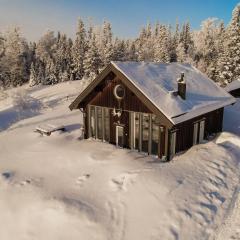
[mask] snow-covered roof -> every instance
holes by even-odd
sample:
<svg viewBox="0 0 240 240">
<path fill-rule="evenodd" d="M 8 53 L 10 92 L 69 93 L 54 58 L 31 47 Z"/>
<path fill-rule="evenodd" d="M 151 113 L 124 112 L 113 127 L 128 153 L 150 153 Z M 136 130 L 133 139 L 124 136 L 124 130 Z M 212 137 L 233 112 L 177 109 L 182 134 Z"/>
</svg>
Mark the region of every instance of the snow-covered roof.
<svg viewBox="0 0 240 240">
<path fill-rule="evenodd" d="M 228 92 L 238 89 L 240 89 L 240 79 L 236 80 L 228 84 L 224 89 Z"/>
<path fill-rule="evenodd" d="M 115 61 L 111 63 L 123 74 L 146 96 L 172 123 L 176 124 L 206 113 L 231 104 L 235 102 L 234 98 L 205 75 L 189 64 L 171 63 L 167 64 L 159 63 L 135 62 L 117 62 Z M 184 100 L 179 96 L 172 93 L 177 90 L 177 80 L 180 76 L 182 72 L 185 74 L 186 86 L 186 100 Z"/>
</svg>

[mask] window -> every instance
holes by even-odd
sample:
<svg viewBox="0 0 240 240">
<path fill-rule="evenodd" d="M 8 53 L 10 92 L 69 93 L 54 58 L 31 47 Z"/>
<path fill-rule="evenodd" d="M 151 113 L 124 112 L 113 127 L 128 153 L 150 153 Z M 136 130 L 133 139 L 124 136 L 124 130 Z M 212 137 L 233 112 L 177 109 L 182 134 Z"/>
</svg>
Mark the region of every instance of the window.
<svg viewBox="0 0 240 240">
<path fill-rule="evenodd" d="M 97 107 L 97 137 L 98 139 L 102 139 L 103 137 L 103 133 L 102 129 L 103 131 L 102 120 L 102 109 L 101 107 Z"/>
<path fill-rule="evenodd" d="M 94 137 L 95 139 L 96 135 L 95 122 L 95 108 L 94 106 L 90 106 L 90 134 L 89 132 L 90 137 Z"/>
<path fill-rule="evenodd" d="M 149 137 L 149 114 L 142 114 L 142 150 L 143 152 L 147 152 L 148 153 Z"/>
<path fill-rule="evenodd" d="M 110 117 L 109 110 L 108 108 L 104 108 L 104 140 L 108 142 L 110 142 Z"/>
<path fill-rule="evenodd" d="M 156 155 L 158 155 L 159 141 L 159 124 L 160 126 L 159 119 L 154 115 L 152 115 L 152 135 L 151 133 L 152 137 L 151 142 L 152 142 L 151 144 L 152 148 L 151 150 L 151 154 Z"/>
<path fill-rule="evenodd" d="M 140 114 L 138 113 L 133 114 L 135 115 L 135 119 L 134 123 L 135 121 L 135 127 L 134 125 L 135 129 L 135 149 L 139 150 L 140 148 L 140 143 L 139 145 L 140 140 L 139 136 L 140 138 Z"/>
</svg>

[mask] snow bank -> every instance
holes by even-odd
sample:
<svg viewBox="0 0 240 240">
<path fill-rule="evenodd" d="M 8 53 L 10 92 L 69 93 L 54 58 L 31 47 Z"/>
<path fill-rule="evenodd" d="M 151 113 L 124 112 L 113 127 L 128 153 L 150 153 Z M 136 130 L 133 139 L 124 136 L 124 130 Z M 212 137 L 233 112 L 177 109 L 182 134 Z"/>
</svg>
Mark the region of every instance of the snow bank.
<svg viewBox="0 0 240 240">
<path fill-rule="evenodd" d="M 210 239 L 221 226 L 232 202 L 232 197 L 239 180 L 238 171 L 240 138 L 230 133 L 223 133 L 214 141 L 195 146 L 185 153 L 177 156 L 170 163 L 160 163 L 153 158 L 125 149 L 119 149 L 109 144 L 93 140 L 79 140 L 82 117 L 79 111 L 70 112 L 68 108 L 69 102 L 65 97 L 67 85 L 63 84 L 55 88 L 32 89 L 28 94 L 45 106 L 41 108 L 41 114 L 18 121 L 5 131 L 0 132 L 0 223 L 0 239 L 40 240 L 83 239 L 116 240 L 123 239 L 127 240 L 182 239 Z M 33 131 L 37 125 L 46 123 L 67 125 L 67 131 L 63 133 L 54 133 L 49 137 L 45 137 Z M 78 93 L 80 89 L 73 89 L 71 94 Z"/>
</svg>

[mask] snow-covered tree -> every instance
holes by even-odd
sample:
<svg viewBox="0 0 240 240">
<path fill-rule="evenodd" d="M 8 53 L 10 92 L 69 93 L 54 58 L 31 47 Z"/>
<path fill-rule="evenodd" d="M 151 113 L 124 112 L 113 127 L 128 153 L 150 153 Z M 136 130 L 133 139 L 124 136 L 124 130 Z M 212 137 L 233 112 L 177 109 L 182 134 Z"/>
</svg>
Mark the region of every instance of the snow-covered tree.
<svg viewBox="0 0 240 240">
<path fill-rule="evenodd" d="M 126 58 L 127 57 L 126 52 L 126 45 L 124 40 L 119 40 L 121 39 L 116 38 L 114 43 L 113 56 L 113 60 L 116 61 L 124 61 Z"/>
<path fill-rule="evenodd" d="M 35 64 L 36 66 L 36 70 L 38 78 L 38 82 L 44 84 L 44 85 L 49 84 L 51 84 L 56 81 L 49 80 L 52 79 L 54 74 L 55 74 L 54 63 L 54 58 L 56 54 L 56 46 L 57 40 L 55 36 L 53 31 L 47 31 L 40 39 L 36 46 L 36 59 L 37 63 Z"/>
<path fill-rule="evenodd" d="M 136 46 L 138 58 L 139 61 L 148 61 L 150 62 L 154 60 L 154 50 L 155 50 L 154 46 L 154 42 L 156 38 L 155 34 L 154 36 L 153 33 L 152 27 L 149 23 L 146 28 L 144 26 L 140 31 L 140 33 L 138 38 L 137 38 L 135 46 Z M 155 32 L 157 28 L 158 27 L 155 27 Z"/>
<path fill-rule="evenodd" d="M 40 39 L 38 43 L 37 42 L 36 51 L 36 55 L 42 62 L 46 63 L 51 59 L 53 59 L 55 48 L 56 41 L 56 37 L 54 36 L 54 32 L 52 31 L 47 31 Z"/>
<path fill-rule="evenodd" d="M 58 80 L 58 82 L 66 81 L 66 79 L 69 79 L 71 74 L 69 66 L 71 65 L 70 54 L 71 56 L 71 46 L 68 46 L 69 42 L 66 35 L 59 32 L 58 34 L 57 41 L 55 48 L 56 49 L 54 57 L 55 62 L 56 72 Z"/>
<path fill-rule="evenodd" d="M 127 40 L 126 43 L 126 60 L 131 61 L 137 61 L 138 57 L 137 54 L 136 45 L 135 41 Z"/>
<path fill-rule="evenodd" d="M 169 34 L 170 36 L 169 53 L 170 62 L 177 62 L 178 58 L 177 60 L 177 49 L 179 42 L 179 25 L 178 21 L 176 21 L 175 30 L 174 34 L 172 36 L 171 34 L 171 30 Z"/>
<path fill-rule="evenodd" d="M 202 22 L 201 29 L 198 31 L 194 33 L 195 51 L 195 64 L 198 68 L 200 70 L 203 72 L 207 73 L 207 74 L 211 79 L 215 78 L 216 72 L 216 67 L 217 63 L 218 53 L 217 39 L 221 37 L 219 34 L 219 26 L 222 24 L 215 18 L 210 18 Z"/>
<path fill-rule="evenodd" d="M 171 40 L 169 34 L 169 32 L 166 26 L 164 25 L 160 25 L 159 27 L 158 34 L 156 37 L 155 41 L 154 56 L 154 61 L 157 62 L 165 62 L 165 63 L 170 61 L 170 56 L 169 45 Z"/>
<path fill-rule="evenodd" d="M 234 81 L 232 80 L 239 79 L 240 77 L 240 4 L 238 4 L 234 9 L 232 13 L 232 19 L 225 32 L 224 38 L 224 42 L 223 51 L 218 60 L 218 68 L 220 72 L 220 82 L 224 83 Z"/>
<path fill-rule="evenodd" d="M 88 37 L 88 47 L 84 61 L 84 67 L 85 77 L 90 78 L 88 77 L 94 78 L 99 72 L 100 67 L 101 69 L 102 64 L 101 60 L 100 55 L 96 46 L 96 37 L 94 33 L 90 32 L 89 36 Z"/>
<path fill-rule="evenodd" d="M 183 42 L 180 42 L 177 47 L 176 49 L 177 61 L 182 63 L 186 62 L 187 58 L 187 53 L 186 55 L 185 48 Z"/>
<path fill-rule="evenodd" d="M 81 80 L 84 75 L 84 68 L 83 61 L 84 63 L 85 54 L 87 49 L 86 36 L 86 32 L 85 27 L 83 22 L 79 17 L 78 22 L 77 30 L 76 34 L 76 38 L 72 48 L 72 66 L 73 64 L 72 70 L 73 78 L 76 80 Z"/>
<path fill-rule="evenodd" d="M 104 21 L 100 35 L 100 45 L 99 43 L 100 50 L 99 48 L 102 64 L 103 62 L 103 66 L 106 66 L 112 59 L 114 54 L 113 43 L 113 39 L 112 28 L 110 23 L 106 21 Z"/>
<path fill-rule="evenodd" d="M 188 22 L 184 24 L 183 23 L 182 30 L 179 35 L 179 43 L 177 44 L 182 45 L 177 47 L 178 48 L 178 52 L 182 52 L 181 51 L 182 46 L 184 49 L 185 59 L 183 60 L 184 55 L 182 54 L 180 57 L 184 63 L 185 62 L 189 62 L 189 64 L 192 60 L 194 51 L 194 42 L 192 38 L 192 34 L 190 28 L 190 23 Z M 178 55 L 177 58 L 179 58 L 179 57 Z"/>
<path fill-rule="evenodd" d="M 34 64 L 32 62 L 30 72 L 29 86 L 31 87 L 34 86 L 38 84 L 38 77 L 36 73 Z"/>
<path fill-rule="evenodd" d="M 17 86 L 22 85 L 22 84 L 27 82 L 29 77 L 28 67 L 29 67 L 28 57 L 29 51 L 28 45 L 26 41 L 21 35 L 19 28 L 15 28 L 9 31 L 8 31 L 5 37 L 4 52 L 4 54 L 2 58 L 2 66 L 4 74 L 5 80 L 5 85 L 8 86 Z"/>
</svg>

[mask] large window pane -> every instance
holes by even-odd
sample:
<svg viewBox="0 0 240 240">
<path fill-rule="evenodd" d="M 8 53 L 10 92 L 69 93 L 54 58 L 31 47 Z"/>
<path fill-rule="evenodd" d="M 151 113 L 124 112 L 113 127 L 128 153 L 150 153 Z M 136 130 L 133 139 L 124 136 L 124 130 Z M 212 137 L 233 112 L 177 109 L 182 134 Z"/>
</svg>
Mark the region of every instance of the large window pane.
<svg viewBox="0 0 240 240">
<path fill-rule="evenodd" d="M 95 120 L 95 107 L 91 106 L 90 107 L 90 137 L 94 137 L 95 139 L 96 135 Z"/>
<path fill-rule="evenodd" d="M 97 107 L 97 137 L 98 139 L 102 139 L 103 138 L 102 131 L 103 128 L 102 123 L 102 109 L 101 107 Z"/>
<path fill-rule="evenodd" d="M 156 155 L 158 155 L 159 137 L 159 122 L 158 118 L 154 115 L 152 115 L 152 145 L 151 143 L 152 147 L 151 154 Z"/>
<path fill-rule="evenodd" d="M 138 149 L 139 151 L 139 141 L 140 129 L 139 131 L 140 127 L 140 115 L 139 113 L 135 113 L 135 149 Z"/>
<path fill-rule="evenodd" d="M 104 140 L 108 142 L 110 141 L 110 120 L 109 109 L 105 108 L 104 109 Z"/>
<path fill-rule="evenodd" d="M 142 117 L 142 151 L 144 152 L 148 152 L 149 138 L 149 114 L 143 114 Z"/>
</svg>

